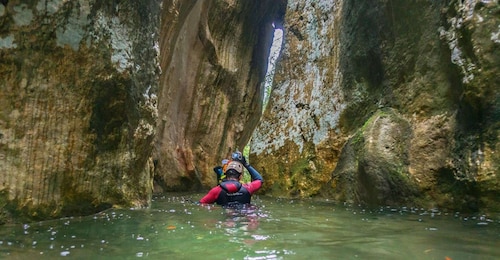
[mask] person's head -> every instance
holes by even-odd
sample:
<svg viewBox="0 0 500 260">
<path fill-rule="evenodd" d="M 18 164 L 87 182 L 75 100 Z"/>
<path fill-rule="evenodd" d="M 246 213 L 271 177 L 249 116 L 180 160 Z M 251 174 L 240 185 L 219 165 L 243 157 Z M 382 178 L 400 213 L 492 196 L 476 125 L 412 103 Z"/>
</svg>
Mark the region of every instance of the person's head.
<svg viewBox="0 0 500 260">
<path fill-rule="evenodd" d="M 243 166 L 240 162 L 234 161 L 232 161 L 228 163 L 225 172 L 226 177 L 229 179 L 234 178 L 232 179 L 237 179 L 239 180 L 243 171 Z"/>
</svg>

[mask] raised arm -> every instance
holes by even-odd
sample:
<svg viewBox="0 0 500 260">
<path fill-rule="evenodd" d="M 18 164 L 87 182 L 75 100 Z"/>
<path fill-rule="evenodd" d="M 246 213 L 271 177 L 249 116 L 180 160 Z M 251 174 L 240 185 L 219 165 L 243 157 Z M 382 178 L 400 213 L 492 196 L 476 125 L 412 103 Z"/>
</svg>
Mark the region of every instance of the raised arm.
<svg viewBox="0 0 500 260">
<path fill-rule="evenodd" d="M 259 172 L 254 168 L 246 161 L 246 157 L 241 154 L 240 152 L 237 152 L 232 155 L 232 159 L 236 160 L 243 164 L 243 166 L 247 169 L 251 176 L 252 181 L 259 180 L 263 183 L 263 179 Z"/>
<path fill-rule="evenodd" d="M 248 171 L 250 174 L 252 181 L 259 180 L 263 182 L 263 179 L 259 172 L 249 164 L 247 163 L 243 165 Z"/>
</svg>

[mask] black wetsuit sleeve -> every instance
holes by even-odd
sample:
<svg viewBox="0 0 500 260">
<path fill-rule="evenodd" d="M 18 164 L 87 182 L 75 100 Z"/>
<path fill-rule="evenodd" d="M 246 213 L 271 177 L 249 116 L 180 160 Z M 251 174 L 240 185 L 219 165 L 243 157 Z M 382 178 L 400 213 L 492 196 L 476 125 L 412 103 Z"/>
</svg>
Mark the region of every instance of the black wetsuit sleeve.
<svg viewBox="0 0 500 260">
<path fill-rule="evenodd" d="M 245 167 L 248 171 L 249 172 L 252 179 L 252 181 L 257 180 L 261 180 L 263 183 L 263 179 L 259 172 L 250 165 L 248 164 L 246 165 L 245 166 Z"/>
</svg>

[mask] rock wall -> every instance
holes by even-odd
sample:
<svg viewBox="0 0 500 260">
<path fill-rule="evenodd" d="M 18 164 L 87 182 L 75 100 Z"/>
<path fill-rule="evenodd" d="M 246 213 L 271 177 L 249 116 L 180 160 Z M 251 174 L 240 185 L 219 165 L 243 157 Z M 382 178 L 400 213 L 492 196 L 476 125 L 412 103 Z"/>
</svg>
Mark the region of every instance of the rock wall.
<svg viewBox="0 0 500 260">
<path fill-rule="evenodd" d="M 158 132 L 155 144 L 155 181 L 159 190 L 170 191 L 209 188 L 216 184 L 216 178 L 212 168 L 237 148 L 242 151 L 259 119 L 262 111 L 263 83 L 273 32 L 272 22 L 282 19 L 284 11 L 284 1 L 265 0 L 261 1 L 192 1 L 165 1 L 163 5 L 161 40 L 161 61 L 162 75 L 160 81 L 158 110 L 160 115 L 157 128 Z"/>
<path fill-rule="evenodd" d="M 284 44 L 277 66 L 272 93 L 265 113 L 252 139 L 250 159 L 263 174 L 266 180 L 264 187 L 268 194 L 307 197 L 318 193 L 321 185 L 329 180 L 329 174 L 333 169 L 346 136 L 337 135 L 340 116 L 345 106 L 344 95 L 339 85 L 343 82 L 339 66 L 339 51 L 335 51 L 340 45 L 338 36 L 339 18 L 339 8 L 334 1 L 288 1 L 284 27 Z"/>
<path fill-rule="evenodd" d="M 250 159 L 266 178 L 264 193 L 278 196 L 307 197 L 317 195 L 332 197 L 338 200 L 375 205 L 409 205 L 434 206 L 464 210 L 500 210 L 500 205 L 494 198 L 499 196 L 499 180 L 500 158 L 498 154 L 500 114 L 499 73 L 500 57 L 498 51 L 500 22 L 498 1 L 299 1 L 290 0 L 286 7 L 284 44 L 269 104 L 252 138 Z"/>
<path fill-rule="evenodd" d="M 41 219 L 87 214 L 112 206 L 148 206 L 154 181 L 162 191 L 190 190 L 210 187 L 216 182 L 212 167 L 236 148 L 241 149 L 252 138 L 251 162 L 266 178 L 263 192 L 277 196 L 306 197 L 320 195 L 344 201 L 381 205 L 413 204 L 473 210 L 499 210 L 499 159 L 500 98 L 498 89 L 499 5 L 497 0 L 439 1 L 307 1 L 288 0 L 236 1 L 232 0 L 204 1 L 189 0 L 117 1 L 9 0 L 0 3 L 0 218 Z M 264 76 L 273 33 L 273 25 L 285 28 L 284 46 L 277 70 L 271 99 L 260 123 Z"/>
<path fill-rule="evenodd" d="M 152 175 L 151 144 L 155 131 L 157 112 L 155 94 L 158 88 L 159 66 L 159 36 L 158 32 L 161 1 L 87 1 L 39 0 L 23 1 L 11 0 L 0 3 L 0 203 L 4 217 L 14 212 L 16 218 L 43 219 L 71 215 L 88 214 L 112 206 L 148 206 L 152 188 Z"/>
</svg>

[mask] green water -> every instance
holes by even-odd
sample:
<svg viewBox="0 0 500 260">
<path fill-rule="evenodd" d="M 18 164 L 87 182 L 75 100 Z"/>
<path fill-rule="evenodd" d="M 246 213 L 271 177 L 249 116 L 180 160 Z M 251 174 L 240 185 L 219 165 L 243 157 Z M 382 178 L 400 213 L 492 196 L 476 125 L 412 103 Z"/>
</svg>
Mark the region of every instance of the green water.
<svg viewBox="0 0 500 260">
<path fill-rule="evenodd" d="M 353 206 L 339 205 L 325 201 L 299 201 L 257 197 L 253 202 L 258 208 L 243 213 L 226 211 L 218 207 L 202 207 L 186 201 L 199 199 L 203 194 L 183 196 L 174 193 L 154 198 L 151 210 L 113 209 L 91 216 L 65 219 L 20 225 L 0 226 L 0 259 L 50 259 L 66 257 L 76 259 L 134 259 L 138 258 L 159 259 L 392 259 L 500 259 L 500 221 L 497 216 L 469 216 L 455 212 L 449 213 L 409 208 L 380 208 L 372 211 Z"/>
</svg>

